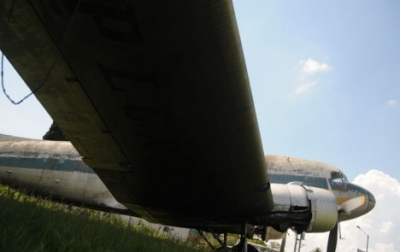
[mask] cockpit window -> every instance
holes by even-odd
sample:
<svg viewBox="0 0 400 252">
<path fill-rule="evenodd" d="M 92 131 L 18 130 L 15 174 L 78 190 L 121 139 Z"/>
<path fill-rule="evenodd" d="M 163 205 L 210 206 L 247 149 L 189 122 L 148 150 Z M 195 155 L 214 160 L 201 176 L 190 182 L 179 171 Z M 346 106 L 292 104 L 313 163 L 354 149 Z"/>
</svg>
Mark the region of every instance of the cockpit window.
<svg viewBox="0 0 400 252">
<path fill-rule="evenodd" d="M 344 189 L 348 181 L 346 176 L 342 173 L 340 172 L 333 172 L 331 173 L 331 177 L 329 180 L 330 185 L 332 190 L 340 190 Z"/>
<path fill-rule="evenodd" d="M 339 183 L 348 182 L 347 178 L 343 173 L 339 172 L 331 172 L 331 181 Z"/>
</svg>

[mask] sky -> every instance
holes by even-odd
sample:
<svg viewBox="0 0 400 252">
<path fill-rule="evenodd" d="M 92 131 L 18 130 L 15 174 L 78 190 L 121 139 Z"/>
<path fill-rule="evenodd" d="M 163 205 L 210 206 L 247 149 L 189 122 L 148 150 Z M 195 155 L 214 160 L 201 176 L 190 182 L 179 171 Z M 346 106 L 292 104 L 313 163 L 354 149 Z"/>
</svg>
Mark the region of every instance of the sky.
<svg viewBox="0 0 400 252">
<path fill-rule="evenodd" d="M 396 220 L 396 213 L 400 211 L 400 168 L 400 132 L 400 1 L 394 0 L 347 1 L 341 0 L 315 1 L 235 0 L 234 5 L 243 47 L 265 153 L 305 158 L 333 165 L 341 169 L 349 179 L 371 191 L 377 199 L 377 205 L 372 212 L 361 218 L 342 223 L 342 235 L 346 238 L 339 242 L 340 251 L 355 251 L 356 247 L 364 248 L 366 237 L 356 226 L 360 226 L 370 237 L 370 251 L 400 251 L 400 221 Z M 4 96 L 0 94 L 0 133 L 41 139 L 53 121 L 33 96 L 17 106 L 12 105 Z M 19 100 L 30 92 L 24 83 L 6 62 L 4 73 L 6 90 L 14 100 Z M 309 251 L 316 246 L 325 247 L 324 235 L 307 235 L 303 251 Z M 289 241 L 287 248 L 292 248 Z"/>
</svg>

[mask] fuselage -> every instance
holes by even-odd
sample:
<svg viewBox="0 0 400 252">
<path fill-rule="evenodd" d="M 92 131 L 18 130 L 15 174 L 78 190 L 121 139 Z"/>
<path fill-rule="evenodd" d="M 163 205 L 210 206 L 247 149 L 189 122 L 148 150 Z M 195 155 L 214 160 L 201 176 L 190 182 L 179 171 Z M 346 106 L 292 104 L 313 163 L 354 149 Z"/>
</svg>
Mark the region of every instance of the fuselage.
<svg viewBox="0 0 400 252">
<path fill-rule="evenodd" d="M 63 201 L 95 208 L 100 210 L 122 212 L 129 215 L 138 216 L 117 201 L 92 169 L 85 164 L 79 154 L 69 142 L 16 139 L 9 139 L 5 141 L 0 139 L 0 183 L 9 185 L 14 187 L 25 188 L 38 193 L 50 194 L 55 198 Z M 345 176 L 338 168 L 321 163 L 294 158 L 268 155 L 266 159 L 266 167 L 270 177 L 275 207 L 272 213 L 266 214 L 266 221 L 261 221 L 265 226 L 269 224 L 272 216 L 284 212 L 288 217 L 296 215 L 293 211 L 297 206 L 295 201 L 301 198 L 292 197 L 294 192 L 299 190 L 296 186 L 282 186 L 289 183 L 297 183 L 315 188 L 315 195 L 320 195 L 332 192 L 335 198 L 335 216 L 336 214 L 336 201 L 338 207 L 347 201 L 361 196 L 363 200 L 355 210 L 347 213 L 339 213 L 337 220 L 341 221 L 355 218 L 370 211 L 375 206 L 375 200 L 372 194 L 365 189 L 348 182 Z M 301 200 L 305 205 L 309 204 L 306 196 Z M 305 192 L 311 191 L 305 188 Z M 300 210 L 297 214 L 302 214 Z M 310 211 L 311 207 L 306 210 Z M 275 223 L 279 222 L 274 219 Z"/>
<path fill-rule="evenodd" d="M 24 141 L 0 141 L 0 183 L 9 185 L 13 187 L 23 188 L 36 193 L 50 195 L 56 199 L 68 203 L 73 203 L 106 210 L 128 210 L 115 199 L 93 170 L 84 163 L 81 157 L 70 142 L 62 141 L 22 140 Z"/>
</svg>

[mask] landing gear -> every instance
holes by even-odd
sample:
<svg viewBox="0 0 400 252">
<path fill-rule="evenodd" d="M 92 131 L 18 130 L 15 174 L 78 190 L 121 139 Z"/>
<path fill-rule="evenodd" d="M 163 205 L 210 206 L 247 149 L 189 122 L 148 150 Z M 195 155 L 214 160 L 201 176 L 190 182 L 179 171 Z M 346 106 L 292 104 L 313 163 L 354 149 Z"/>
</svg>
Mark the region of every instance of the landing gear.
<svg viewBox="0 0 400 252">
<path fill-rule="evenodd" d="M 254 230 L 253 230 L 250 225 L 250 230 L 248 230 L 247 222 L 243 222 L 241 226 L 241 232 L 239 244 L 236 245 L 231 248 L 230 249 L 227 245 L 227 233 L 224 233 L 224 238 L 222 242 L 218 234 L 211 232 L 213 236 L 219 243 L 221 247 L 217 248 L 216 248 L 211 244 L 203 233 L 203 232 L 199 231 L 199 233 L 208 244 L 211 248 L 213 251 L 222 252 L 258 252 L 258 250 L 253 246 L 249 244 L 247 244 L 247 238 L 252 238 L 250 237 L 254 235 Z"/>
<path fill-rule="evenodd" d="M 217 248 L 215 248 L 203 233 L 203 232 L 198 230 L 198 232 L 206 242 L 213 251 L 220 252 L 232 252 L 232 249 L 228 247 L 227 246 L 227 233 L 222 234 L 224 235 L 223 241 L 221 241 L 220 236 L 216 234 L 211 232 L 211 233 L 213 236 L 213 238 L 217 240 L 221 247 Z"/>
<path fill-rule="evenodd" d="M 232 251 L 235 252 L 258 252 L 258 250 L 254 247 L 251 245 L 247 244 L 247 237 L 248 235 L 247 224 L 248 223 L 244 222 L 241 227 L 241 233 L 240 240 L 239 244 L 232 247 Z"/>
<path fill-rule="evenodd" d="M 218 252 L 232 252 L 232 249 L 227 247 L 227 233 L 222 234 L 224 235 L 224 239 L 225 240 L 221 241 L 218 236 L 214 235 L 213 235 L 216 240 L 220 243 L 221 247 L 215 250 Z"/>
</svg>

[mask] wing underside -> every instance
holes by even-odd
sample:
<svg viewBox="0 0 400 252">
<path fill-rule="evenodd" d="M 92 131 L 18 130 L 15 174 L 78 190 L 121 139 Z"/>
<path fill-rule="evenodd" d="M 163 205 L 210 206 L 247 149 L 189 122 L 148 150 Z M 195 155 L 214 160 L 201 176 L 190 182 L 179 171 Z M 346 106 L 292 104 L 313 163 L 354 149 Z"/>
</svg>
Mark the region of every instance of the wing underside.
<svg viewBox="0 0 400 252">
<path fill-rule="evenodd" d="M 68 137 L 89 166 L 93 167 L 117 200 L 147 219 L 176 225 L 195 226 L 203 222 L 235 223 L 267 212 L 273 205 L 256 117 L 232 5 L 230 1 L 89 1 L 45 0 L 16 2 L 9 22 L 7 22 L 12 0 L 1 2 L 1 38 L 3 42 L 8 27 L 6 43 L 2 50 L 30 88 L 34 90 L 44 82 L 35 95 Z"/>
</svg>

